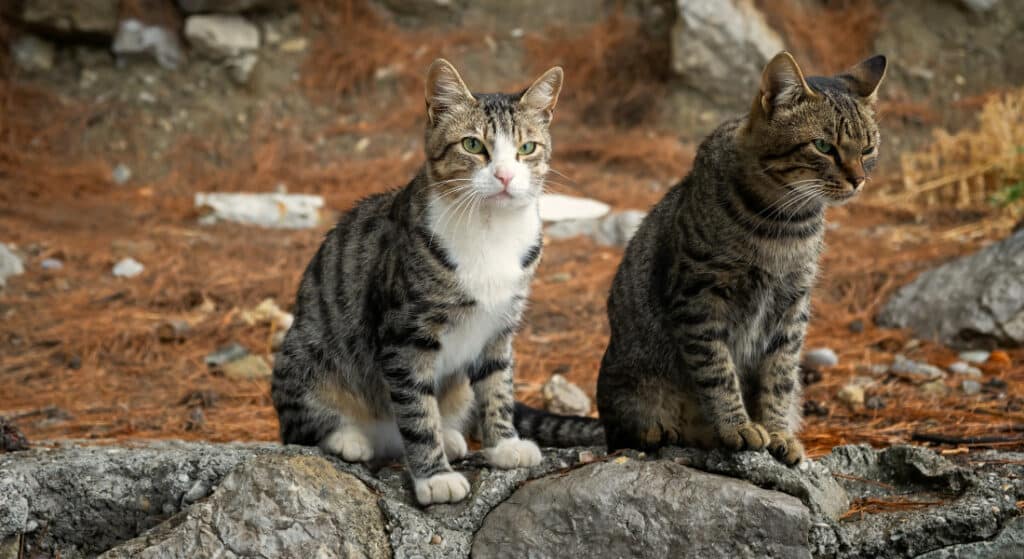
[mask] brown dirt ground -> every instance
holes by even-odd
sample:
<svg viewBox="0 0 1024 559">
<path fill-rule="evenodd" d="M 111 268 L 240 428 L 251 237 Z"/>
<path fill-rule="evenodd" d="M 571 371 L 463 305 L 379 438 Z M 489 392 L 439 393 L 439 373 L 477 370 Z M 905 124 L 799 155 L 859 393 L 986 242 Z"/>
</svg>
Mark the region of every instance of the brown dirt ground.
<svg viewBox="0 0 1024 559">
<path fill-rule="evenodd" d="M 300 86 L 339 117 L 320 122 L 294 107 L 271 111 L 247 124 L 242 139 L 220 140 L 214 126 L 180 135 L 161 161 L 171 172 L 146 174 L 120 188 L 109 181 L 113 156 L 100 156 L 77 141 L 96 114 L 120 110 L 0 74 L 0 239 L 24 253 L 28 273 L 10 280 L 0 299 L 0 415 L 13 420 L 31 440 L 86 439 L 99 443 L 127 439 L 275 440 L 277 427 L 267 380 L 235 381 L 208 369 L 202 359 L 217 347 L 235 341 L 270 359 L 271 327 L 245 325 L 239 313 L 269 297 L 289 307 L 302 271 L 328 226 L 306 231 L 270 231 L 232 225 L 198 226 L 191 196 L 198 191 L 268 190 L 283 181 L 291 191 L 323 193 L 330 208 L 341 213 L 363 195 L 405 183 L 419 163 L 416 111 L 420 105 L 415 78 L 402 74 L 396 84 L 409 100 L 398 107 L 359 90 L 377 63 L 343 71 L 353 58 L 311 30 L 315 42 Z M 869 193 L 849 206 L 830 211 L 831 223 L 807 346 L 835 348 L 841 363 L 807 385 L 806 400 L 823 404 L 807 417 L 803 437 L 811 455 L 825 454 L 833 445 L 860 442 L 881 446 L 913 441 L 916 432 L 957 437 L 998 436 L 1002 442 L 946 444 L 943 451 L 960 454 L 980 445 L 1024 449 L 1024 349 L 999 352 L 984 366 L 985 381 L 1002 380 L 976 396 L 965 396 L 950 377 L 948 396 L 929 396 L 911 383 L 892 377 L 877 377 L 866 392 L 885 403 L 882 409 L 851 411 L 834 399 L 838 390 L 873 364 L 890 363 L 895 352 L 943 366 L 955 360 L 954 350 L 873 325 L 872 316 L 887 294 L 921 271 L 1005 236 L 1013 221 L 990 207 L 972 211 L 890 207 Z M 538 404 L 540 385 L 558 371 L 593 395 L 599 362 L 608 336 L 604 297 L 623 251 L 576 239 L 547 242 L 522 332 L 516 342 L 520 398 Z M 556 123 L 556 169 L 552 190 L 604 199 L 619 209 L 649 207 L 687 170 L 694 147 L 680 142 L 673 131 L 649 126 L 627 129 L 584 119 L 567 109 Z M 380 56 L 416 58 L 407 68 L 422 68 L 436 52 L 457 53 L 462 36 L 433 44 L 417 34 L 407 42 L 432 45 L 428 49 L 385 48 Z M 185 319 L 193 326 L 185 340 L 160 342 L 155 328 L 169 319 Z M 144 262 L 146 271 L 134 279 L 113 278 L 110 268 L 124 254 Z M 62 271 L 44 272 L 39 263 L 50 256 L 65 261 Z M 341 105 L 322 102 L 324 90 L 349 95 Z M 896 177 L 892 168 L 871 185 L 879 189 Z M 370 150 L 352 150 L 355 139 L 371 138 Z M 393 40 L 393 29 L 385 37 L 360 37 L 367 42 Z M 865 328 L 854 334 L 848 325 L 859 318 Z M 144 146 L 129 161 L 146 161 Z M 338 149 L 324 156 L 324 138 Z"/>
</svg>

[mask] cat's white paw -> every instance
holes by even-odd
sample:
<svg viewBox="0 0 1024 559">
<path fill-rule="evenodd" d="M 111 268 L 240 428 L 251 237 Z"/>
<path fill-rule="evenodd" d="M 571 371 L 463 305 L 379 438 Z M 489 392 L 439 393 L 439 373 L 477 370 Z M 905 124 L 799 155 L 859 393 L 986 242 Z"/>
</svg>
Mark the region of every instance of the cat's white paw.
<svg viewBox="0 0 1024 559">
<path fill-rule="evenodd" d="M 468 494 L 470 490 L 470 485 L 468 481 L 462 474 L 455 472 L 446 472 L 423 479 L 414 479 L 414 487 L 417 500 L 421 505 L 425 506 L 437 503 L 453 503 L 463 500 Z"/>
<path fill-rule="evenodd" d="M 490 463 L 497 467 L 506 469 L 536 466 L 541 462 L 541 452 L 537 445 L 532 441 L 515 438 L 502 439 L 495 447 L 484 450 L 485 455 Z"/>
<path fill-rule="evenodd" d="M 342 428 L 334 431 L 321 442 L 321 447 L 326 451 L 340 457 L 347 462 L 365 462 L 373 459 L 373 446 L 368 437 L 358 430 L 350 428 Z"/>
<path fill-rule="evenodd" d="M 444 429 L 442 435 L 444 452 L 449 462 L 460 459 L 466 456 L 468 452 L 468 447 L 464 436 L 460 431 L 453 429 Z"/>
</svg>

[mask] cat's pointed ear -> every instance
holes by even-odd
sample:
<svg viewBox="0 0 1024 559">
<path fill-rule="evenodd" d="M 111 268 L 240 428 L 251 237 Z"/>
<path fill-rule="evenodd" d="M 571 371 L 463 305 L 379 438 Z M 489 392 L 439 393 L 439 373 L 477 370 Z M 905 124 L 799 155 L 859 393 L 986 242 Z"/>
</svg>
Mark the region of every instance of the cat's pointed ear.
<svg viewBox="0 0 1024 559">
<path fill-rule="evenodd" d="M 887 67 L 886 57 L 882 55 L 876 55 L 855 65 L 836 77 L 846 83 L 851 92 L 866 100 L 870 103 L 874 103 L 877 97 L 877 91 L 885 75 Z"/>
<path fill-rule="evenodd" d="M 779 107 L 791 105 L 803 100 L 816 98 L 817 94 L 809 87 L 799 66 L 788 52 L 783 51 L 776 55 L 765 67 L 762 74 L 758 98 L 755 104 L 755 110 L 760 110 L 766 117 L 770 117 L 774 110 Z"/>
<path fill-rule="evenodd" d="M 520 105 L 545 113 L 549 120 L 556 103 L 562 86 L 564 73 L 561 67 L 556 66 L 548 70 L 533 83 L 522 95 L 520 99 Z"/>
<path fill-rule="evenodd" d="M 445 60 L 439 58 L 433 62 L 428 71 L 425 87 L 425 97 L 427 108 L 428 117 L 433 124 L 437 114 L 442 112 L 455 105 L 466 103 L 476 103 L 475 99 L 452 64 Z"/>
</svg>

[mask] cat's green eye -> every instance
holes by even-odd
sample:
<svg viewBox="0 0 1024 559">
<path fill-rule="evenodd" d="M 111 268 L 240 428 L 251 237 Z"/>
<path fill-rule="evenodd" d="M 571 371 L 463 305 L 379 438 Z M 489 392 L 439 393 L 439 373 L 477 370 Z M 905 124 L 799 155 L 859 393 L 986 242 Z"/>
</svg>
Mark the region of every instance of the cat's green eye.
<svg viewBox="0 0 1024 559">
<path fill-rule="evenodd" d="M 518 155 L 529 155 L 533 153 L 536 149 L 536 143 L 531 141 L 532 142 L 526 142 L 521 145 L 518 150 Z"/>
<path fill-rule="evenodd" d="M 482 142 L 477 138 L 473 137 L 467 137 L 462 140 L 461 144 L 464 150 L 471 154 L 481 154 L 484 150 L 484 146 Z"/>
<path fill-rule="evenodd" d="M 824 140 L 818 139 L 811 142 L 817 150 L 823 154 L 830 155 L 835 153 L 835 146 Z"/>
</svg>

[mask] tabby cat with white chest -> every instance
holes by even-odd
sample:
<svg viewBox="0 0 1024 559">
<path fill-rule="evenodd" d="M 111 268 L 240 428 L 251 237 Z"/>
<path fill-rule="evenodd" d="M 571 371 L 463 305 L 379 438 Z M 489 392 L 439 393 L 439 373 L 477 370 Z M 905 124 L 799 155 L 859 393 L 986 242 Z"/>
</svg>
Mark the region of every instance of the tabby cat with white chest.
<svg viewBox="0 0 1024 559">
<path fill-rule="evenodd" d="M 486 458 L 498 468 L 534 467 L 542 459 L 536 443 L 520 439 L 513 424 L 513 340 L 541 252 L 542 233 L 538 205 L 552 149 L 549 125 L 562 83 L 562 69 L 553 67 L 520 94 L 472 94 L 450 63 L 437 59 L 428 71 L 426 91 L 425 165 L 406 187 L 361 200 L 328 234 L 303 275 L 295 304 L 295 317 L 275 364 L 271 391 L 284 444 L 315 445 L 352 463 L 405 456 L 418 502 L 425 504 L 461 501 L 470 491 L 469 482 L 449 465 L 468 453 L 464 433 L 471 427 L 479 428 Z"/>
</svg>

